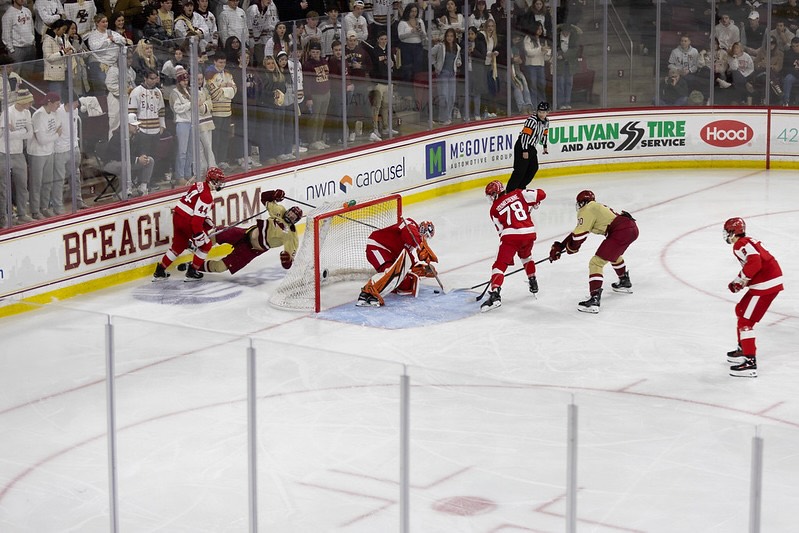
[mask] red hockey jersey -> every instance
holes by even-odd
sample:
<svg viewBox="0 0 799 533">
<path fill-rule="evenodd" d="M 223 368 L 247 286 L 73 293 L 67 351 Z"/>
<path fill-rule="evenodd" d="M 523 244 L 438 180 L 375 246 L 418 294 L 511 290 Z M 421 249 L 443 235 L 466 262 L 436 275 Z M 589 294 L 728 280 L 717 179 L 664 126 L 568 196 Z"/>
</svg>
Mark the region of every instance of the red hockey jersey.
<svg viewBox="0 0 799 533">
<path fill-rule="evenodd" d="M 192 185 L 183 197 L 178 202 L 175 209 L 184 213 L 191 218 L 191 234 L 194 235 L 205 231 L 203 225 L 206 217 L 210 216 L 210 211 L 213 203 L 213 199 L 210 187 L 205 182 L 199 182 Z"/>
<path fill-rule="evenodd" d="M 366 251 L 367 259 L 379 273 L 384 267 L 391 266 L 404 248 L 410 252 L 416 248 L 417 244 L 421 244 L 422 240 L 417 223 L 410 218 L 387 227 L 373 231 L 369 236 L 366 245 Z"/>
<path fill-rule="evenodd" d="M 538 189 L 526 190 L 515 190 L 500 196 L 493 202 L 489 214 L 501 238 L 514 235 L 535 235 L 536 231 L 534 222 L 530 211 L 546 198 L 545 191 Z"/>
<path fill-rule="evenodd" d="M 733 244 L 733 253 L 743 267 L 739 276 L 750 279 L 747 286 L 753 294 L 772 294 L 783 290 L 781 269 L 775 258 L 764 248 L 760 242 L 749 237 L 741 237 Z"/>
</svg>

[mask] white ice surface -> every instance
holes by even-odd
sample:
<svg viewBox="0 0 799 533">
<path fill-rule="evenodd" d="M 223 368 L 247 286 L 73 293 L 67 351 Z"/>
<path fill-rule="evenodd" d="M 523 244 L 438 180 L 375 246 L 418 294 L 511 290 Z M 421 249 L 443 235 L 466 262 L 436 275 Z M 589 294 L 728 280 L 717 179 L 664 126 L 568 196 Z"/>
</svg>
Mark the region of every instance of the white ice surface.
<svg viewBox="0 0 799 533">
<path fill-rule="evenodd" d="M 743 170 L 675 171 L 590 175 L 535 181 L 549 196 L 534 214 L 539 232 L 533 258 L 545 258 L 553 240 L 563 238 L 575 225 L 574 197 L 580 189 L 592 188 L 601 202 L 634 213 L 641 235 L 625 255 L 635 293 L 614 294 L 608 285 L 616 278 L 608 265 L 600 314 L 579 314 L 575 304 L 587 295 L 587 263 L 602 238 L 591 235 L 579 254 L 538 266 L 539 297 L 531 298 L 522 273 L 506 278 L 501 309 L 482 314 L 469 294 L 455 313 L 451 294 L 433 296 L 429 279 L 424 299 L 373 311 L 418 320 L 413 328 L 372 327 L 273 309 L 266 301 L 282 274 L 277 254 L 265 254 L 236 276 L 210 275 L 200 284 L 184 284 L 176 271 L 166 283 L 153 284 L 147 279 L 66 301 L 0 321 L 0 532 L 109 531 L 105 363 L 106 323 L 113 322 L 117 402 L 119 505 L 121 531 L 207 532 L 248 531 L 246 349 L 253 347 L 257 356 L 258 510 L 260 531 L 311 533 L 324 531 L 381 532 L 399 531 L 399 382 L 404 371 L 411 379 L 411 531 L 420 532 L 564 531 L 567 407 L 572 400 L 579 408 L 578 511 L 579 531 L 747 532 L 752 440 L 757 430 L 764 440 L 763 532 L 795 532 L 799 487 L 799 399 L 796 349 L 799 275 L 796 227 L 799 181 L 795 172 Z M 783 266 L 786 288 L 758 328 L 758 379 L 730 378 L 724 353 L 735 346 L 734 296 L 726 288 L 739 269 L 720 227 L 732 215 L 745 217 L 750 235 L 761 240 Z M 498 242 L 481 189 L 405 207 L 410 217 L 435 220 L 440 275 L 447 288 L 468 287 L 487 280 Z M 358 294 L 357 282 L 326 289 L 327 304 L 350 306 Z"/>
</svg>

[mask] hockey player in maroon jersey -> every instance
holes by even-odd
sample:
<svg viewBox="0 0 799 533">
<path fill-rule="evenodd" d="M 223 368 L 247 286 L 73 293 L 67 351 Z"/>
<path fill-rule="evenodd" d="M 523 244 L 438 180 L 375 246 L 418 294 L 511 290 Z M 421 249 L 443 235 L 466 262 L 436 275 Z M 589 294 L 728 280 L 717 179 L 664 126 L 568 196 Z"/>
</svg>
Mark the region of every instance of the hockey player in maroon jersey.
<svg viewBox="0 0 799 533">
<path fill-rule="evenodd" d="M 377 271 L 361 290 L 356 306 L 371 306 L 378 307 L 384 305 L 384 296 L 391 292 L 403 295 L 411 295 L 415 297 L 418 293 L 418 282 L 420 277 L 435 277 L 435 272 L 429 263 L 438 261 L 437 257 L 426 242 L 434 236 L 435 228 L 432 222 L 424 221 L 418 224 L 413 220 L 408 218 L 390 226 L 373 231 L 368 238 L 366 246 L 366 259 Z"/>
<path fill-rule="evenodd" d="M 514 146 L 513 170 L 508 182 L 506 191 L 510 192 L 517 189 L 526 189 L 529 184 L 535 176 L 539 168 L 538 156 L 536 147 L 539 143 L 543 145 L 543 153 L 548 154 L 547 148 L 549 121 L 547 117 L 550 107 L 548 102 L 542 101 L 538 104 L 536 115 L 530 115 L 526 120 Z"/>
<path fill-rule="evenodd" d="M 739 217 L 727 219 L 723 228 L 725 241 L 732 245 L 734 255 L 741 265 L 741 270 L 735 279 L 727 285 L 731 293 L 737 293 L 745 288 L 749 288 L 735 307 L 737 322 L 737 331 L 738 345 L 737 349 L 727 353 L 728 362 L 735 363 L 730 368 L 730 375 L 740 377 L 757 377 L 756 344 L 753 328 L 761 320 L 780 291 L 784 289 L 782 282 L 782 271 L 777 261 L 763 246 L 759 241 L 746 236 L 746 228 L 745 221 Z"/>
<path fill-rule="evenodd" d="M 494 180 L 486 186 L 485 193 L 492 205 L 490 209 L 490 217 L 496 228 L 500 238 L 500 244 L 496 259 L 492 266 L 492 272 L 488 300 L 481 305 L 481 313 L 502 306 L 500 293 L 507 267 L 514 263 L 514 258 L 517 254 L 527 274 L 530 292 L 534 294 L 538 292 L 535 263 L 532 259 L 532 251 L 536 236 L 536 228 L 531 215 L 532 209 L 537 209 L 541 201 L 546 198 L 546 193 L 540 189 L 526 189 L 505 191 L 501 182 Z"/>
<path fill-rule="evenodd" d="M 195 183 L 178 202 L 173 211 L 173 235 L 171 247 L 164 255 L 157 266 L 153 276 L 153 282 L 170 277 L 166 270 L 179 255 L 191 245 L 194 249 L 194 255 L 191 264 L 186 271 L 186 281 L 199 280 L 204 276 L 199 271 L 211 248 L 212 244 L 205 225 L 205 219 L 209 216 L 213 201 L 212 190 L 221 191 L 224 185 L 225 176 L 223 171 L 216 167 L 210 167 L 206 173 L 205 181 Z"/>
<path fill-rule="evenodd" d="M 271 249 L 284 247 L 280 254 L 280 261 L 284 269 L 289 269 L 292 265 L 299 243 L 295 225 L 303 216 L 302 209 L 296 206 L 287 209 L 279 204 L 285 197 L 285 191 L 279 189 L 261 192 L 260 202 L 268 209 L 268 218 L 257 220 L 256 224 L 246 228 L 232 226 L 224 229 L 211 238 L 214 244 L 230 244 L 233 250 L 220 260 L 206 260 L 198 270 L 209 272 L 228 272 L 235 274 L 257 257 Z M 189 266 L 185 263 L 178 265 L 178 270 L 184 271 Z M 213 226 L 207 232 L 213 233 Z"/>
<path fill-rule="evenodd" d="M 615 292 L 632 293 L 632 287 L 622 254 L 626 251 L 630 244 L 638 238 L 639 231 L 634 218 L 626 211 L 618 213 L 607 206 L 596 202 L 594 193 L 589 190 L 582 190 L 576 197 L 577 218 L 578 222 L 576 228 L 561 242 L 554 242 L 550 251 L 550 261 L 557 261 L 564 250 L 569 254 L 577 253 L 587 237 L 589 233 L 604 235 L 605 239 L 600 245 L 589 262 L 589 298 L 578 303 L 578 311 L 597 314 L 599 311 L 603 282 L 603 268 L 609 261 L 619 277 L 619 282 L 610 285 Z"/>
</svg>

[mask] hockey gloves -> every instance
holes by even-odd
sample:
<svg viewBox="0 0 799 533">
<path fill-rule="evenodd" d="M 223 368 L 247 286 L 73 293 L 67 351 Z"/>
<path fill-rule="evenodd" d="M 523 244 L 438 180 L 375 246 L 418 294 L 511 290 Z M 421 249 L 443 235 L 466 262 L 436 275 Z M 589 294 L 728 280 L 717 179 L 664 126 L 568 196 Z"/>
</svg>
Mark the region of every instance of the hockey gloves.
<svg viewBox="0 0 799 533">
<path fill-rule="evenodd" d="M 260 197 L 261 203 L 265 205 L 268 202 L 281 202 L 285 197 L 285 192 L 279 188 L 275 190 L 270 190 L 262 192 Z"/>
<path fill-rule="evenodd" d="M 430 248 L 426 240 L 423 239 L 418 249 L 418 256 L 420 260 L 428 263 L 433 262 L 438 262 L 437 256 L 435 254 Z"/>
<path fill-rule="evenodd" d="M 549 257 L 550 262 L 557 261 L 561 256 L 565 248 L 564 244 L 556 240 L 552 245 L 550 250 Z"/>
<path fill-rule="evenodd" d="M 739 276 L 735 279 L 727 285 L 731 293 L 736 293 L 742 290 L 748 283 L 748 279 Z"/>
<path fill-rule="evenodd" d="M 285 251 L 281 251 L 280 254 L 281 265 L 284 269 L 288 269 L 292 266 L 293 260 L 293 259 L 289 253 Z"/>
<path fill-rule="evenodd" d="M 199 249 L 210 242 L 209 234 L 202 232 L 193 236 L 190 241 L 191 245 L 196 249 Z"/>
</svg>

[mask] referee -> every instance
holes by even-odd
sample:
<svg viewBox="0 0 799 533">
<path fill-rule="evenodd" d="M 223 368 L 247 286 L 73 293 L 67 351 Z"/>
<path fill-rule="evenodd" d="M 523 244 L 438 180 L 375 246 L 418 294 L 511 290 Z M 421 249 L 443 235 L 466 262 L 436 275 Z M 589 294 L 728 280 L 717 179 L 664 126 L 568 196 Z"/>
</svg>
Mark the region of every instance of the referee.
<svg viewBox="0 0 799 533">
<path fill-rule="evenodd" d="M 522 130 L 516 141 L 514 148 L 514 154 L 513 171 L 507 184 L 506 191 L 510 192 L 517 189 L 525 189 L 532 180 L 539 169 L 537 153 L 535 146 L 540 143 L 543 145 L 543 153 L 548 154 L 547 147 L 549 121 L 547 115 L 550 109 L 549 102 L 542 101 L 538 104 L 536 114 L 528 117 L 525 122 Z"/>
</svg>

